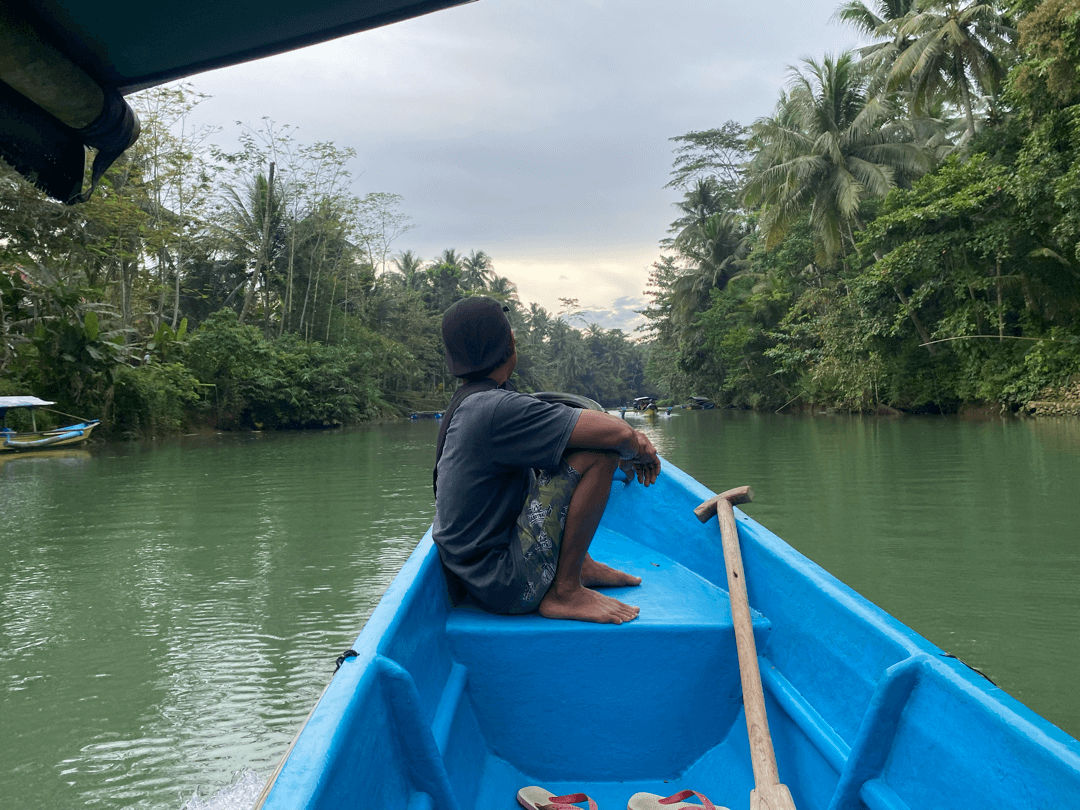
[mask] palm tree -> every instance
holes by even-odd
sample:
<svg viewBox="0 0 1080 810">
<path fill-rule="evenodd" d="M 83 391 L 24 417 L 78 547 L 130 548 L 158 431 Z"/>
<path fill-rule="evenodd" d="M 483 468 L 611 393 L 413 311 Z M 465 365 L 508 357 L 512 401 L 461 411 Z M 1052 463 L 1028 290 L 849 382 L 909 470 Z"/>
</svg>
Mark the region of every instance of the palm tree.
<svg viewBox="0 0 1080 810">
<path fill-rule="evenodd" d="M 440 256 L 436 261 L 437 264 L 442 264 L 456 269 L 460 272 L 462 264 L 462 257 L 458 254 L 454 248 L 444 249 Z"/>
<path fill-rule="evenodd" d="M 716 179 L 710 176 L 698 179 L 685 194 L 683 200 L 675 204 L 683 214 L 671 224 L 670 231 L 676 234 L 670 244 L 678 250 L 698 239 L 698 233 L 706 221 L 714 215 L 724 212 L 727 208 L 725 197 Z"/>
<path fill-rule="evenodd" d="M 545 308 L 535 303 L 530 303 L 527 318 L 529 333 L 534 342 L 541 343 L 546 338 L 551 323 L 551 319 L 550 315 Z"/>
<path fill-rule="evenodd" d="M 454 249 L 446 249 L 426 270 L 431 289 L 429 304 L 434 307 L 437 312 L 443 312 L 455 301 L 460 297 L 461 275 L 462 275 L 461 258 Z"/>
<path fill-rule="evenodd" d="M 861 0 L 848 0 L 834 13 L 836 18 L 853 26 L 863 34 L 871 36 L 880 36 L 915 8 L 916 0 L 879 0 L 870 7 Z"/>
<path fill-rule="evenodd" d="M 899 25 L 895 34 L 911 44 L 895 57 L 888 76 L 888 86 L 893 89 L 910 85 L 916 105 L 942 93 L 959 103 L 965 115 L 968 140 L 975 135 L 974 103 L 973 94 L 980 92 L 992 98 L 997 94 L 1008 69 L 1015 32 L 1005 21 L 994 4 L 976 0 L 965 5 L 953 0 L 923 0 Z"/>
<path fill-rule="evenodd" d="M 584 346 L 580 334 L 561 317 L 557 317 L 552 323 L 549 339 L 556 383 L 558 388 L 572 393 L 581 393 L 580 379 L 587 365 L 584 353 Z"/>
<path fill-rule="evenodd" d="M 896 111 L 890 101 L 867 94 L 869 78 L 848 51 L 835 58 L 827 56 L 819 63 L 811 58 L 804 61 L 805 69 L 791 68 L 790 93 L 782 95 L 774 117 L 760 119 L 754 124 L 752 144 L 759 149 L 751 165 L 744 201 L 761 209 L 760 226 L 765 234 L 767 248 L 776 244 L 793 222 L 809 214 L 820 263 L 833 265 L 854 240 L 852 231 L 861 226 L 860 211 L 866 199 L 883 197 L 898 181 L 925 170 L 928 162 L 923 147 L 903 140 L 902 130 L 891 125 Z"/>
<path fill-rule="evenodd" d="M 284 205 L 279 184 L 275 187 L 275 166 L 271 162 L 268 175 L 258 174 L 242 192 L 231 186 L 225 186 L 224 210 L 218 226 L 224 233 L 234 256 L 248 266 L 249 270 L 240 317 L 242 323 L 254 303 L 256 289 L 261 279 L 265 289 L 268 285 L 270 269 L 283 250 L 285 239 Z"/>
<path fill-rule="evenodd" d="M 890 74 L 897 59 L 915 40 L 900 31 L 910 16 L 918 11 L 918 0 L 879 0 L 871 9 L 861 0 L 849 0 L 836 11 L 835 18 L 851 25 L 861 33 L 878 40 L 857 50 L 861 58 L 860 64 L 870 72 L 869 93 L 892 93 L 899 108 L 906 111 L 906 118 L 895 123 L 909 131 L 910 137 L 906 139 L 924 145 L 933 158 L 932 163 L 936 166 L 954 149 L 958 134 L 956 121 L 948 109 L 943 96 L 917 98 L 908 81 L 898 90 L 889 91 Z"/>
<path fill-rule="evenodd" d="M 731 280 L 744 270 L 744 262 L 750 249 L 749 236 L 745 228 L 735 216 L 730 214 L 713 214 L 699 226 L 693 243 L 686 246 L 683 254 L 694 266 L 675 280 L 672 292 L 672 311 L 677 321 L 686 326 L 690 325 L 696 314 L 708 307 L 712 289 L 723 290 Z"/>
<path fill-rule="evenodd" d="M 861 0 L 847 0 L 835 13 L 835 18 L 852 26 L 862 34 L 879 40 L 858 50 L 859 54 L 872 70 L 886 75 L 899 53 L 904 52 L 911 40 L 898 34 L 901 25 L 916 8 L 918 0 L 877 0 L 872 8 Z"/>
<path fill-rule="evenodd" d="M 471 290 L 482 290 L 493 277 L 493 264 L 490 256 L 481 250 L 474 250 L 461 261 L 462 269 L 462 285 Z"/>
<path fill-rule="evenodd" d="M 393 260 L 398 273 L 402 276 L 404 287 L 409 290 L 422 290 L 428 280 L 422 271 L 424 261 L 410 250 L 406 250 Z"/>
<path fill-rule="evenodd" d="M 500 276 L 493 276 L 489 281 L 486 292 L 489 296 L 510 306 L 515 310 L 519 305 L 518 293 L 516 285 L 506 277 Z"/>
<path fill-rule="evenodd" d="M 683 255 L 694 261 L 697 267 L 696 275 L 700 278 L 699 286 L 708 289 L 716 288 L 722 290 L 741 269 L 741 264 L 749 252 L 749 238 L 746 229 L 739 219 L 731 214 L 714 214 L 700 226 L 697 240 L 688 246 Z"/>
</svg>

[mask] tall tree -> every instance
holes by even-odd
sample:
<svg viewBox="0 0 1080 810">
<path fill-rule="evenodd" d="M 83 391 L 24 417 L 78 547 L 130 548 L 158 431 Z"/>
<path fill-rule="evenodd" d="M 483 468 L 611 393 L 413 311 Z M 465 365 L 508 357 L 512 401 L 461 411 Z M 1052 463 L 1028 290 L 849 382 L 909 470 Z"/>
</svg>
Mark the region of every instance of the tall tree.
<svg viewBox="0 0 1080 810">
<path fill-rule="evenodd" d="M 673 316 L 682 324 L 689 325 L 696 314 L 707 308 L 712 290 L 723 290 L 727 285 L 743 268 L 744 261 L 749 252 L 749 236 L 745 228 L 735 216 L 730 214 L 713 214 L 698 229 L 693 240 L 686 244 L 682 253 L 693 265 L 675 281 L 673 289 Z"/>
<path fill-rule="evenodd" d="M 739 193 L 744 182 L 745 168 L 750 156 L 747 148 L 748 128 L 739 123 L 729 120 L 720 127 L 701 131 L 692 131 L 670 139 L 675 145 L 673 166 L 667 187 L 687 189 L 698 180 L 709 178 L 716 184 L 718 197 L 722 198 L 725 206 L 732 208 L 737 206 Z"/>
<path fill-rule="evenodd" d="M 911 44 L 895 56 L 889 74 L 888 85 L 892 90 L 910 85 L 915 103 L 921 104 L 941 93 L 959 104 L 965 115 L 967 139 L 974 137 L 976 129 L 975 115 L 976 95 L 982 92 L 992 100 L 997 96 L 1013 57 L 1012 44 L 1016 32 L 1006 21 L 995 3 L 974 1 L 964 4 L 955 0 L 924 0 L 898 24 L 895 35 Z"/>
<path fill-rule="evenodd" d="M 671 246 L 681 251 L 701 240 L 701 230 L 713 216 L 730 212 L 734 209 L 730 199 L 713 176 L 700 177 L 685 191 L 683 199 L 675 205 L 682 214 L 669 226 L 669 232 L 673 233 L 674 237 L 661 243 L 667 246 Z"/>
<path fill-rule="evenodd" d="M 474 250 L 461 261 L 462 269 L 462 283 L 465 288 L 472 291 L 482 290 L 493 277 L 494 272 L 491 258 L 483 250 Z"/>
<path fill-rule="evenodd" d="M 846 0 L 834 14 L 837 19 L 850 25 L 862 34 L 877 41 L 859 49 L 859 53 L 872 72 L 885 80 L 898 55 L 904 51 L 911 42 L 910 38 L 900 35 L 900 27 L 917 7 L 918 0 L 880 0 L 869 5 L 861 0 Z M 872 85 L 884 83 L 872 79 Z"/>
<path fill-rule="evenodd" d="M 225 236 L 234 255 L 247 265 L 240 316 L 241 323 L 252 310 L 260 283 L 267 285 L 270 266 L 281 253 L 284 245 L 285 227 L 280 190 L 275 188 L 276 165 L 270 163 L 267 175 L 257 174 L 246 187 L 227 186 L 224 191 L 222 215 L 217 224 Z"/>
<path fill-rule="evenodd" d="M 401 276 L 403 285 L 407 290 L 418 291 L 424 289 L 427 279 L 423 272 L 423 259 L 410 250 L 406 250 L 393 260 L 394 265 Z"/>
<path fill-rule="evenodd" d="M 759 119 L 753 126 L 752 145 L 759 149 L 753 161 L 744 198 L 748 204 L 761 207 L 760 223 L 768 246 L 775 245 L 794 221 L 809 213 L 818 250 L 818 261 L 831 266 L 853 243 L 853 231 L 861 225 L 862 206 L 869 199 L 883 197 L 899 180 L 926 170 L 928 158 L 922 146 L 902 140 L 907 134 L 892 125 L 895 111 L 887 101 L 867 94 L 868 77 L 849 51 L 835 58 L 827 55 L 821 62 L 805 59 L 803 69 L 791 68 L 789 92 L 782 96 L 774 117 Z"/>
</svg>

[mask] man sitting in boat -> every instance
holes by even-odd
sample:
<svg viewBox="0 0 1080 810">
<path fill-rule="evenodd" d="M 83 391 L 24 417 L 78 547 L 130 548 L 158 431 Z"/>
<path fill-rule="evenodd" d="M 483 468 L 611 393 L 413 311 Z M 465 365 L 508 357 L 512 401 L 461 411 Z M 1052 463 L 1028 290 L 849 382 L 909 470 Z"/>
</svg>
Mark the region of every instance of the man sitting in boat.
<svg viewBox="0 0 1080 810">
<path fill-rule="evenodd" d="M 464 381 L 445 413 L 439 436 L 436 466 L 436 510 L 433 533 L 451 587 L 462 586 L 485 609 L 499 613 L 525 613 L 537 610 L 545 617 L 618 624 L 636 618 L 640 610 L 599 592 L 594 588 L 639 585 L 640 578 L 595 561 L 587 552 L 605 507 L 617 466 L 648 487 L 660 472 L 660 459 L 648 438 L 622 420 L 599 411 L 583 410 L 517 393 L 504 387 L 518 362 L 514 338 L 502 305 L 490 298 L 476 297 L 457 302 L 444 315 L 442 329 L 449 370 Z"/>
</svg>

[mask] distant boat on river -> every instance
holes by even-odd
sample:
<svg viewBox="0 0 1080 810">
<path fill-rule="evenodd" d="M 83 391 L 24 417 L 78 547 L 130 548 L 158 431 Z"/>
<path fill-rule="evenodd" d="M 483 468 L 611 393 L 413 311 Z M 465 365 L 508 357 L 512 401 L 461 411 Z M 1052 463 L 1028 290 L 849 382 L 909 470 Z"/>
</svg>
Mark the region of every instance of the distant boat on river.
<svg viewBox="0 0 1080 810">
<path fill-rule="evenodd" d="M 43 410 L 73 419 L 81 419 L 48 407 L 56 403 L 31 396 L 0 396 L 0 451 L 38 451 L 50 448 L 78 444 L 86 441 L 95 427 L 101 423 L 98 419 L 82 419 L 78 422 L 58 427 L 38 429 L 38 412 Z M 13 418 L 20 422 L 13 427 L 8 423 Z"/>
<path fill-rule="evenodd" d="M 432 419 L 441 419 L 443 415 L 443 411 L 414 411 L 409 414 L 409 419 L 413 420 Z"/>
</svg>

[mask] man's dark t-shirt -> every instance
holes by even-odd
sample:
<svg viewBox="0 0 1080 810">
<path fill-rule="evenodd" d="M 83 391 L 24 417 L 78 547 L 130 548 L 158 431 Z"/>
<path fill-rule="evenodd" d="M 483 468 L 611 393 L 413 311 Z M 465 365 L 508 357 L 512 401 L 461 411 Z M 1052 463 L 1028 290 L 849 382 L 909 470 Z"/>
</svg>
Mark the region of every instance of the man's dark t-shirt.
<svg viewBox="0 0 1080 810">
<path fill-rule="evenodd" d="M 438 485 L 433 535 L 445 567 L 462 580 L 471 595 L 489 610 L 500 611 L 520 598 L 510 546 L 512 532 L 532 481 L 534 468 L 551 469 L 558 467 L 581 410 L 560 404 L 545 402 L 528 395 L 495 388 L 468 396 L 455 411 L 447 431 L 443 453 L 438 463 Z"/>
</svg>

